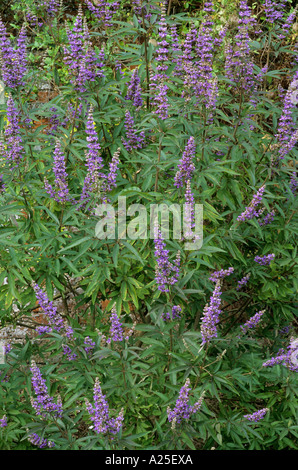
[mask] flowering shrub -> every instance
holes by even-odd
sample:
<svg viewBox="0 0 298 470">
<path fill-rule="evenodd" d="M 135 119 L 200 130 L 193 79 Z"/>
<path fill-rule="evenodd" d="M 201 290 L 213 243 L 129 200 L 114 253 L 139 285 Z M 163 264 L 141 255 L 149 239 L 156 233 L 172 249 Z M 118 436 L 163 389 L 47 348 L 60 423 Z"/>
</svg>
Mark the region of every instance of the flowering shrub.
<svg viewBox="0 0 298 470">
<path fill-rule="evenodd" d="M 57 449 L 61 450 L 142 449 L 297 449 L 296 373 L 298 369 L 296 244 L 297 218 L 297 119 L 298 57 L 296 12 L 288 2 L 258 1 L 251 8 L 246 0 L 238 3 L 207 1 L 197 10 L 191 0 L 182 12 L 174 3 L 83 0 L 74 16 L 62 2 L 49 0 L 41 2 L 12 2 L 15 25 L 0 21 L 0 63 L 5 102 L 0 104 L 1 150 L 0 201 L 0 336 L 5 358 L 0 365 L 0 449 Z M 153 236 L 139 226 L 152 205 L 188 205 L 187 235 L 166 237 L 159 223 L 154 225 Z M 186 239 L 197 240 L 195 204 L 203 205 L 203 235 L 199 248 L 187 250 Z M 99 238 L 99 205 L 115 209 L 105 220 L 114 223 L 114 230 Z M 10 331 L 26 326 L 26 337 L 17 341 Z M 130 205 L 127 216 L 140 215 L 123 223 L 123 197 Z"/>
</svg>

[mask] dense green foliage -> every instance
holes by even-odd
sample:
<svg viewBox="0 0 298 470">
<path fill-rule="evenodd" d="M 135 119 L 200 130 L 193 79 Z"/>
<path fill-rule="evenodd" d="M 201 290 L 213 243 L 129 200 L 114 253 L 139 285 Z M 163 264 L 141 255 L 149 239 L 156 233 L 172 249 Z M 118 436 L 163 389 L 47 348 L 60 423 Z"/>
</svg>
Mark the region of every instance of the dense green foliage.
<svg viewBox="0 0 298 470">
<path fill-rule="evenodd" d="M 283 22 L 271 24 L 265 18 L 262 2 L 255 2 L 253 11 L 262 32 L 250 31 L 250 59 L 254 64 L 254 78 L 268 65 L 261 83 L 254 92 L 254 103 L 241 80 L 233 82 L 226 74 L 226 47 L 238 32 L 239 5 L 233 2 L 214 2 L 213 24 L 214 38 L 227 26 L 224 40 L 213 48 L 213 75 L 217 77 L 218 93 L 212 119 L 209 108 L 185 84 L 185 74 L 175 74 L 175 54 L 171 45 L 170 26 L 178 25 L 179 43 L 183 44 L 192 26 L 199 29 L 205 17 L 203 2 L 184 2 L 172 2 L 166 16 L 169 50 L 165 82 L 168 87 L 168 118 L 157 116 L 149 86 L 157 66 L 160 13 L 159 2 L 143 2 L 144 6 L 157 6 L 149 20 L 135 14 L 131 2 L 121 1 L 109 27 L 102 26 L 83 2 L 83 9 L 95 54 L 104 49 L 104 77 L 88 82 L 85 91 L 78 90 L 70 80 L 70 70 L 65 61 L 65 48 L 69 47 L 67 29 L 72 29 L 77 13 L 62 6 L 54 18 L 46 14 L 46 7 L 35 10 L 44 25 L 35 25 L 27 19 L 28 65 L 24 85 L 5 89 L 6 103 L 0 105 L 0 126 L 4 140 L 1 160 L 4 189 L 0 195 L 0 329 L 28 325 L 37 306 L 32 281 L 37 282 L 51 300 L 59 303 L 61 316 L 75 330 L 73 341 L 56 331 L 45 335 L 29 335 L 24 342 L 11 342 L 12 348 L 0 366 L 0 417 L 7 416 L 7 426 L 0 427 L 0 449 L 25 449 L 38 448 L 27 441 L 32 432 L 54 442 L 56 449 L 173 449 L 262 450 L 297 449 L 297 373 L 282 364 L 263 368 L 263 363 L 288 347 L 291 337 L 295 338 L 297 302 L 297 204 L 295 194 L 295 160 L 298 153 L 296 144 L 282 159 L 277 158 L 281 147 L 277 137 L 284 108 L 284 98 L 298 67 L 297 22 L 292 25 L 284 38 L 280 38 Z M 90 104 L 106 173 L 115 151 L 120 147 L 120 163 L 116 184 L 108 197 L 117 211 L 118 196 L 125 196 L 128 204 L 143 204 L 149 214 L 151 204 L 184 204 L 184 189 L 174 187 L 174 178 L 188 139 L 194 136 L 196 149 L 191 187 L 196 203 L 203 205 L 203 244 L 199 250 L 186 250 L 182 240 L 166 240 L 171 259 L 181 252 L 179 280 L 166 292 L 159 291 L 155 278 L 156 261 L 154 239 L 98 239 L 95 232 L 98 219 L 92 211 L 103 194 L 94 193 L 86 209 L 78 207 L 86 173 L 86 152 L 88 148 L 86 125 Z M 92 403 L 95 377 L 99 378 L 113 417 L 124 407 L 124 421 L 120 432 L 114 436 L 95 433 L 86 408 L 85 397 Z M 209 279 L 213 272 L 232 267 L 235 271 L 223 279 L 218 336 L 203 345 L 201 329 L 204 307 L 210 300 L 215 284 Z M 37 416 L 31 402 L 34 392 L 30 367 L 33 358 L 38 364 L 52 397 L 61 396 L 63 411 L 62 418 Z M 15 169 L 4 160 L 7 143 L 7 100 L 10 93 L 17 108 L 24 155 Z M 68 188 L 73 201 L 59 203 L 46 192 L 44 177 L 54 186 L 53 155 L 56 139 L 60 142 L 65 157 Z M 190 404 L 194 404 L 206 392 L 201 409 L 175 427 L 168 421 L 167 406 L 174 408 L 180 390 L 188 377 L 191 384 Z M 274 209 L 274 221 L 261 226 L 257 217 L 241 222 L 237 219 L 264 183 L 263 216 Z M 25 14 L 34 10 L 34 1 L 25 0 L 11 4 L 12 18 L 7 26 L 13 42 L 18 36 Z M 101 335 L 109 336 L 111 311 L 114 304 L 125 328 L 135 328 L 127 341 L 105 343 Z M 125 113 L 128 109 L 133 117 L 138 134 L 144 131 L 145 143 L 141 148 L 128 151 L 122 143 L 126 138 Z M 126 96 L 132 74 L 137 67 L 140 79 L 143 103 L 138 110 Z M 240 327 L 262 309 L 264 314 L 258 325 L 244 334 Z M 166 321 L 161 317 L 175 305 L 182 306 L 181 319 Z M 248 421 L 244 416 L 264 408 L 270 409 L 258 423 Z M 270 265 L 260 266 L 253 258 L 270 254 L 276 255 Z M 69 361 L 61 348 L 66 343 L 78 357 Z M 86 353 L 84 340 L 88 335 L 96 344 L 91 353 Z M 249 282 L 238 291 L 236 283 L 249 274 Z M 297 130 L 297 106 L 293 106 L 292 121 Z M 289 1 L 285 10 L 285 19 L 293 10 Z M 58 126 L 51 128 L 54 113 L 57 117 Z"/>
</svg>

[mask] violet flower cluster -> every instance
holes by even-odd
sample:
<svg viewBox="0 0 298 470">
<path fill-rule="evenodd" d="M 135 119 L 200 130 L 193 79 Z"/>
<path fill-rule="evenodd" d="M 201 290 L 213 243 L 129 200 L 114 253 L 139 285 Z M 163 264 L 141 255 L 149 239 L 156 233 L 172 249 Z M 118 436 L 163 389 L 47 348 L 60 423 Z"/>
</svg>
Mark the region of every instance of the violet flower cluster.
<svg viewBox="0 0 298 470">
<path fill-rule="evenodd" d="M 158 64 L 156 67 L 156 73 L 151 79 L 150 87 L 151 91 L 152 101 L 152 105 L 156 107 L 154 112 L 160 119 L 165 120 L 168 116 L 168 108 L 169 106 L 167 93 L 168 87 L 166 83 L 166 72 L 168 68 L 167 61 L 168 61 L 169 47 L 167 39 L 167 25 L 165 17 L 166 13 L 166 8 L 165 3 L 162 3 L 161 10 L 161 16 L 159 26 L 159 36 L 158 47 L 156 51 L 157 55 L 156 60 Z"/>
<path fill-rule="evenodd" d="M 126 110 L 125 115 L 125 124 L 124 124 L 126 131 L 126 139 L 122 138 L 122 142 L 124 146 L 128 152 L 132 152 L 134 150 L 143 148 L 145 144 L 145 135 L 144 131 L 137 133 L 135 126 L 134 120 L 132 116 L 128 110 Z"/>
<path fill-rule="evenodd" d="M 268 408 L 264 408 L 262 409 L 257 411 L 251 414 L 244 415 L 244 419 L 245 418 L 250 421 L 254 422 L 258 422 L 260 419 L 264 418 L 266 414 L 269 410 Z"/>
<path fill-rule="evenodd" d="M 163 239 L 161 231 L 158 227 L 156 227 L 154 245 L 155 243 L 155 257 L 157 263 L 155 273 L 155 278 L 158 288 L 162 292 L 169 292 L 169 286 L 171 286 L 178 282 L 179 275 L 180 259 L 180 252 L 178 252 L 175 260 L 172 264 L 169 259 L 169 250 L 166 249 L 166 245 Z"/>
<path fill-rule="evenodd" d="M 265 255 L 261 257 L 262 256 L 256 256 L 254 259 L 255 262 L 263 266 L 270 265 L 271 261 L 275 258 L 275 254 L 268 254 L 270 255 Z"/>
<path fill-rule="evenodd" d="M 265 310 L 262 310 L 258 312 L 248 320 L 245 324 L 240 326 L 241 329 L 244 334 L 250 329 L 253 328 L 258 325 L 259 322 L 261 321 L 262 317 L 265 312 Z"/>
<path fill-rule="evenodd" d="M 34 290 L 36 297 L 39 302 L 39 304 L 47 318 L 49 325 L 50 326 L 40 327 L 37 328 L 37 332 L 40 334 L 45 333 L 49 333 L 53 331 L 64 334 L 68 339 L 73 339 L 73 329 L 69 326 L 65 326 L 63 319 L 57 311 L 57 307 L 52 303 L 54 302 L 49 300 L 45 292 L 35 283 L 33 283 L 32 286 Z"/>
<path fill-rule="evenodd" d="M 263 195 L 265 190 L 265 185 L 263 185 L 257 192 L 253 197 L 253 198 L 250 204 L 241 215 L 237 217 L 237 221 L 242 221 L 250 220 L 255 217 L 257 217 L 263 212 L 262 208 L 261 211 L 256 208 L 261 204 Z"/>
<path fill-rule="evenodd" d="M 232 267 L 229 268 L 225 270 L 222 269 L 218 271 L 215 271 L 209 278 L 210 281 L 216 282 L 220 279 L 222 279 L 228 276 L 234 272 L 234 268 Z"/>
<path fill-rule="evenodd" d="M 118 433 L 121 429 L 124 418 L 123 414 L 124 410 L 122 408 L 119 414 L 116 418 L 111 418 L 109 414 L 109 406 L 107 401 L 105 397 L 102 392 L 99 380 L 100 379 L 96 378 L 94 388 L 94 405 L 93 407 L 87 399 L 85 401 L 87 410 L 91 418 L 90 418 L 94 425 L 94 431 L 98 434 L 105 434 L 109 433 L 114 435 Z"/>
<path fill-rule="evenodd" d="M 141 91 L 140 78 L 138 74 L 138 69 L 136 68 L 133 72 L 132 76 L 131 77 L 130 83 L 128 87 L 127 92 L 125 99 L 127 100 L 131 100 L 132 101 L 134 106 L 138 109 L 140 109 L 142 105 Z"/>
<path fill-rule="evenodd" d="M 264 220 L 260 220 L 259 223 L 260 226 L 264 226 L 268 225 L 273 222 L 275 215 L 275 210 L 271 210 L 273 211 L 268 212 L 263 219 Z"/>
<path fill-rule="evenodd" d="M 50 416 L 54 418 L 61 418 L 63 411 L 62 406 L 61 399 L 58 395 L 57 403 L 54 402 L 53 398 L 49 396 L 48 391 L 45 380 L 42 376 L 40 369 L 36 365 L 35 361 L 32 360 L 30 369 L 32 376 L 31 381 L 36 396 L 35 400 L 32 396 L 31 402 L 32 406 L 35 410 L 37 415 L 42 417 L 46 419 Z"/>
<path fill-rule="evenodd" d="M 7 422 L 7 418 L 5 414 L 1 419 L 0 417 L 0 427 L 7 427 L 8 423 Z"/>
<path fill-rule="evenodd" d="M 195 167 L 192 161 L 195 157 L 196 151 L 196 146 L 194 137 L 191 136 L 188 140 L 187 145 L 186 143 L 185 149 L 182 155 L 182 157 L 178 165 L 178 169 L 174 178 L 174 184 L 177 188 L 181 187 L 185 184 L 187 180 L 191 180 L 194 172 L 195 171 Z"/>
<path fill-rule="evenodd" d="M 115 13 L 119 8 L 119 2 L 116 2 L 110 3 L 105 0 L 96 0 L 96 6 L 94 6 L 93 2 L 90 0 L 84 0 L 88 8 L 92 13 L 99 21 L 99 22 L 103 23 L 106 28 L 113 26 L 113 23 L 111 22 L 112 18 Z"/>
<path fill-rule="evenodd" d="M 174 305 L 171 310 L 171 312 L 164 312 L 162 315 L 162 319 L 166 321 L 169 320 L 177 320 L 181 318 L 181 314 L 180 316 L 182 310 L 180 306 L 178 305 Z"/>
<path fill-rule="evenodd" d="M 105 341 L 109 344 L 110 344 L 112 340 L 116 342 L 119 342 L 124 340 L 123 328 L 116 311 L 116 307 L 114 305 L 111 311 L 110 322 L 111 322 L 110 333 L 111 336 Z"/>
<path fill-rule="evenodd" d="M 204 397 L 203 393 L 199 399 L 193 406 L 189 405 L 189 394 L 191 390 L 190 384 L 190 380 L 186 379 L 185 385 L 180 389 L 179 396 L 173 409 L 173 411 L 169 406 L 167 409 L 168 421 L 174 424 L 179 424 L 183 420 L 189 420 L 190 416 L 200 410 Z"/>
<path fill-rule="evenodd" d="M 88 356 L 94 349 L 96 344 L 88 335 L 84 340 L 84 349 Z"/>
<path fill-rule="evenodd" d="M 32 444 L 38 446 L 38 448 L 42 449 L 43 448 L 51 448 L 55 447 L 55 443 L 54 442 L 44 438 L 41 438 L 37 433 L 33 433 L 28 437 L 28 441 Z"/>
<path fill-rule="evenodd" d="M 283 18 L 287 0 L 265 0 L 264 7 L 265 15 L 268 22 L 273 24 L 282 19 Z"/>
<path fill-rule="evenodd" d="M 84 181 L 81 197 L 80 199 L 81 205 L 80 207 L 85 207 L 91 198 L 91 194 L 96 192 L 99 188 L 98 189 L 100 179 L 106 178 L 104 174 L 99 172 L 103 167 L 103 162 L 102 158 L 100 154 L 101 147 L 99 141 L 98 135 L 96 131 L 94 119 L 93 114 L 93 107 L 90 105 L 88 113 L 86 126 L 87 142 L 87 146 L 88 150 L 86 153 L 86 160 L 87 174 Z"/>
<path fill-rule="evenodd" d="M 18 167 L 22 159 L 24 154 L 24 150 L 23 145 L 21 134 L 21 129 L 19 123 L 19 116 L 18 111 L 10 93 L 7 102 L 7 119 L 8 123 L 5 129 L 5 142 L 3 146 L 2 141 L 0 145 L 0 150 L 3 156 L 6 161 L 11 167 L 12 170 Z"/>
<path fill-rule="evenodd" d="M 57 140 L 54 151 L 53 156 L 54 164 L 53 171 L 55 176 L 54 187 L 48 182 L 47 178 L 44 178 L 45 188 L 47 193 L 56 201 L 62 204 L 64 204 L 70 200 L 69 189 L 68 190 L 67 180 L 68 176 L 66 172 L 66 166 L 65 157 L 62 151 L 61 144 L 59 140 Z"/>
<path fill-rule="evenodd" d="M 286 351 L 284 348 L 279 351 L 277 356 L 273 357 L 262 364 L 263 367 L 273 367 L 274 365 L 281 364 L 283 365 L 291 371 L 298 372 L 298 339 L 293 337 L 292 337 Z"/>
<path fill-rule="evenodd" d="M 25 26 L 23 26 L 17 39 L 16 49 L 14 49 L 8 36 L 5 26 L 0 16 L 0 64 L 3 82 L 10 88 L 16 88 L 24 85 L 24 77 L 27 71 L 27 64 L 26 41 L 27 39 Z"/>
<path fill-rule="evenodd" d="M 248 280 L 249 280 L 251 275 L 249 274 L 247 274 L 247 275 L 243 277 L 239 282 L 238 280 L 238 284 L 236 289 L 237 291 L 241 289 L 243 286 L 247 284 Z"/>
<path fill-rule="evenodd" d="M 203 345 L 209 342 L 213 338 L 217 338 L 217 325 L 219 321 L 219 316 L 221 312 L 220 308 L 221 300 L 221 280 L 217 280 L 212 296 L 211 296 L 209 304 L 207 303 L 203 311 L 203 316 L 201 324 L 201 331 L 202 341 Z"/>
<path fill-rule="evenodd" d="M 278 142 L 278 158 L 283 159 L 292 149 L 296 143 L 298 139 L 298 135 L 295 124 L 294 120 L 293 111 L 295 108 L 295 100 L 293 100 L 293 94 L 296 90 L 296 86 L 298 79 L 298 73 L 297 71 L 287 91 L 284 99 L 283 108 L 282 114 L 278 122 L 278 127 L 277 132 L 275 136 Z"/>
</svg>

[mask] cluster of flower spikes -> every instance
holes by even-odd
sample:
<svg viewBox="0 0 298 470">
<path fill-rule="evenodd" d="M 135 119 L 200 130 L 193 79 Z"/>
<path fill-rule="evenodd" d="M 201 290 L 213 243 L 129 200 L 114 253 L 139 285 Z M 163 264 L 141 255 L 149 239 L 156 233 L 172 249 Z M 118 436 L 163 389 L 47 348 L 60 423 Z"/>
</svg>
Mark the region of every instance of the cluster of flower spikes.
<svg viewBox="0 0 298 470">
<path fill-rule="evenodd" d="M 297 100 L 293 98 L 298 97 L 298 70 L 294 76 L 285 95 L 282 114 L 278 122 L 278 128 L 275 137 L 278 143 L 278 159 L 284 159 L 287 154 L 293 149 L 298 140 L 298 132 L 294 121 L 293 112 L 296 106 Z"/>
<path fill-rule="evenodd" d="M 42 449 L 43 448 L 51 448 L 55 447 L 55 443 L 45 438 L 41 438 L 37 433 L 33 433 L 28 437 L 28 441 L 32 444 L 38 446 L 38 448 Z"/>
<path fill-rule="evenodd" d="M 24 25 L 22 28 L 16 42 L 16 48 L 14 49 L 8 36 L 7 31 L 0 16 L 0 63 L 2 78 L 7 87 L 14 88 L 24 85 L 24 77 L 27 71 L 26 34 L 26 29 Z"/>
<path fill-rule="evenodd" d="M 32 406 L 35 410 L 37 415 L 48 419 L 49 415 L 55 418 L 61 418 L 63 411 L 61 400 L 60 396 L 58 396 L 57 403 L 55 403 L 53 398 L 49 396 L 49 395 L 45 380 L 42 376 L 40 369 L 36 365 L 35 361 L 32 361 L 30 369 L 32 376 L 31 381 L 36 396 L 35 400 L 32 396 L 31 401 Z"/>
<path fill-rule="evenodd" d="M 133 72 L 131 78 L 127 91 L 127 93 L 125 97 L 126 100 L 130 100 L 132 101 L 135 108 L 140 109 L 142 105 L 141 91 L 140 78 L 138 74 L 138 70 L 136 67 Z"/>
<path fill-rule="evenodd" d="M 235 84 L 240 88 L 250 94 L 254 89 L 255 83 L 253 71 L 254 67 L 253 61 L 251 60 L 250 53 L 250 38 L 249 33 L 252 28 L 256 34 L 260 31 L 256 29 L 256 22 L 252 15 L 250 7 L 247 4 L 247 0 L 241 0 L 240 4 L 238 24 L 238 31 L 235 37 L 236 43 L 234 48 L 230 43 L 226 49 L 226 59 L 225 68 L 226 76 Z"/>
<path fill-rule="evenodd" d="M 258 325 L 265 312 L 265 310 L 261 310 L 251 317 L 245 324 L 240 326 L 241 329 L 244 334 L 250 329 L 253 328 Z"/>
<path fill-rule="evenodd" d="M 246 285 L 249 280 L 251 275 L 249 274 L 247 274 L 247 275 L 243 277 L 239 282 L 238 280 L 238 284 L 236 289 L 237 291 L 241 289 L 244 285 Z"/>
<path fill-rule="evenodd" d="M 292 337 L 286 351 L 284 348 L 279 351 L 277 356 L 273 357 L 262 364 L 263 367 L 271 367 L 278 364 L 282 364 L 291 371 L 298 372 L 298 339 L 293 337 Z"/>
<path fill-rule="evenodd" d="M 99 380 L 100 379 L 96 378 L 94 388 L 94 406 L 85 398 L 86 407 L 94 426 L 94 431 L 98 434 L 115 434 L 119 432 L 122 426 L 123 421 L 124 417 L 123 414 L 124 410 L 122 408 L 119 414 L 116 418 L 111 418 L 109 415 L 109 405 L 102 392 Z"/>
<path fill-rule="evenodd" d="M 191 389 L 190 385 L 190 381 L 191 380 L 187 379 L 184 386 L 180 389 L 179 396 L 176 402 L 175 406 L 173 410 L 169 407 L 167 409 L 168 421 L 178 425 L 183 420 L 189 420 L 190 416 L 200 410 L 204 396 L 204 392 L 201 396 L 197 402 L 193 406 L 189 405 L 189 394 Z"/>
<path fill-rule="evenodd" d="M 85 20 L 83 17 L 81 5 L 80 4 L 78 13 L 72 30 L 71 31 L 66 23 L 66 29 L 69 45 L 69 47 L 64 47 L 65 61 L 73 77 L 71 81 L 78 91 L 83 92 L 86 90 L 86 83 L 89 81 L 94 81 L 98 77 L 100 78 L 104 76 L 102 69 L 103 69 L 104 52 L 102 50 L 99 57 L 97 57 L 91 43 L 88 28 Z"/>
<path fill-rule="evenodd" d="M 7 119 L 8 123 L 5 129 L 4 136 L 5 134 L 4 145 L 2 141 L 0 144 L 0 150 L 6 162 L 12 170 L 18 167 L 24 154 L 24 149 L 22 143 L 21 133 L 21 129 L 19 123 L 19 118 L 18 111 L 10 93 L 7 102 Z"/>
<path fill-rule="evenodd" d="M 178 188 L 183 187 L 187 180 L 191 180 L 194 172 L 195 171 L 195 167 L 192 161 L 195 157 L 196 151 L 196 146 L 194 137 L 191 136 L 188 140 L 183 153 L 180 161 L 178 165 L 178 169 L 174 178 L 174 185 Z"/>
<path fill-rule="evenodd" d="M 265 190 L 265 185 L 263 185 L 257 192 L 253 197 L 253 198 L 250 204 L 246 207 L 244 212 L 240 214 L 237 218 L 237 221 L 241 221 L 243 222 L 247 220 L 250 220 L 255 217 L 259 217 L 260 215 L 263 211 L 263 209 L 257 211 L 257 207 L 261 204 L 263 195 Z"/>
<path fill-rule="evenodd" d="M 106 28 L 114 26 L 113 25 L 112 21 L 111 23 L 112 18 L 115 13 L 119 8 L 119 2 L 116 2 L 110 3 L 105 0 L 96 0 L 96 5 L 95 7 L 91 0 L 84 0 L 88 8 L 94 16 L 98 19 L 100 23 L 103 23 Z"/>
<path fill-rule="evenodd" d="M 243 417 L 252 422 L 257 422 L 261 419 L 265 417 L 266 413 L 270 410 L 268 408 L 264 408 L 262 409 L 257 411 L 251 414 L 243 415 L 245 416 Z"/>
<path fill-rule="evenodd" d="M 135 126 L 134 120 L 132 116 L 128 110 L 126 110 L 125 115 L 125 124 L 124 124 L 126 131 L 126 139 L 122 138 L 122 142 L 127 151 L 130 152 L 135 149 L 140 149 L 144 147 L 145 143 L 145 135 L 144 131 L 137 133 Z"/>
<path fill-rule="evenodd" d="M 181 318 L 181 314 L 180 316 L 182 310 L 180 306 L 178 305 L 174 305 L 171 310 L 171 312 L 164 312 L 162 315 L 162 319 L 166 321 L 169 320 L 177 320 Z"/>
<path fill-rule="evenodd" d="M 256 256 L 254 259 L 255 262 L 263 266 L 269 265 L 274 258 L 275 258 L 275 254 L 272 253 L 272 254 L 262 256 Z"/>
<path fill-rule="evenodd" d="M 201 331 L 202 341 L 203 345 L 209 342 L 213 338 L 217 338 L 217 325 L 219 321 L 219 316 L 221 312 L 220 308 L 221 300 L 221 281 L 219 278 L 216 283 L 213 293 L 210 299 L 210 302 L 206 304 L 203 310 L 203 316 L 201 324 Z"/>
<path fill-rule="evenodd" d="M 232 267 L 229 268 L 225 270 L 222 269 L 218 271 L 213 272 L 213 273 L 209 278 L 210 281 L 216 282 L 220 279 L 222 279 L 228 276 L 234 272 L 234 268 Z"/>
<path fill-rule="evenodd" d="M 168 89 L 168 85 L 166 83 L 166 72 L 168 68 L 167 61 L 168 61 L 169 47 L 167 39 L 167 25 L 165 17 L 166 15 L 166 8 L 165 3 L 162 3 L 161 10 L 161 15 L 159 25 L 159 38 L 157 50 L 156 49 L 157 56 L 155 60 L 158 64 L 156 67 L 156 73 L 151 77 L 150 88 L 152 104 L 156 108 L 154 112 L 160 119 L 165 120 L 168 116 L 168 108 L 169 106 L 167 93 Z"/>
<path fill-rule="evenodd" d="M 54 187 L 48 182 L 47 178 L 44 178 L 45 188 L 47 193 L 56 201 L 63 204 L 71 200 L 68 187 L 67 181 L 67 177 L 65 157 L 62 150 L 61 146 L 61 142 L 57 139 L 53 155 L 54 164 L 53 171 L 55 176 Z"/>
<path fill-rule="evenodd" d="M 155 256 L 157 264 L 155 274 L 155 278 L 158 288 L 162 292 L 169 292 L 169 286 L 173 285 L 178 282 L 179 275 L 180 259 L 180 252 L 177 253 L 175 261 L 172 263 L 169 259 L 169 250 L 166 249 L 166 245 L 162 236 L 162 232 L 157 225 L 155 228 L 155 237 L 154 241 L 155 247 Z"/>
</svg>

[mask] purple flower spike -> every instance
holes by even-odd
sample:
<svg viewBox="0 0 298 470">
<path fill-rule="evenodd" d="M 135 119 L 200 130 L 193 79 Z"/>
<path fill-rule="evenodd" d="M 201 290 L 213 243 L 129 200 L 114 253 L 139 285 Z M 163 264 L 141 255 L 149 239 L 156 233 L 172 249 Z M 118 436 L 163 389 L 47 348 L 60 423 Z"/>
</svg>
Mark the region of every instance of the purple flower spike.
<svg viewBox="0 0 298 470">
<path fill-rule="evenodd" d="M 115 305 L 114 305 L 111 311 L 110 322 L 111 320 L 111 326 L 110 330 L 111 338 L 108 339 L 107 342 L 109 345 L 111 342 L 111 340 L 118 342 L 123 341 L 124 337 L 122 324 L 119 319 L 117 314 Z"/>
<path fill-rule="evenodd" d="M 239 281 L 238 280 L 238 285 L 236 289 L 237 291 L 241 289 L 244 285 L 246 285 L 248 281 L 250 278 L 250 274 L 249 274 L 245 276 Z"/>
<path fill-rule="evenodd" d="M 51 448 L 55 447 L 55 443 L 52 441 L 48 440 L 44 438 L 39 437 L 35 432 L 28 437 L 28 441 L 32 444 L 37 446 L 42 449 L 43 448 Z"/>
<path fill-rule="evenodd" d="M 47 419 L 49 415 L 55 418 L 61 417 L 63 412 L 61 400 L 58 395 L 57 404 L 54 402 L 53 398 L 49 396 L 47 388 L 45 379 L 43 379 L 42 375 L 34 360 L 32 361 L 30 371 L 31 369 L 32 376 L 31 380 L 34 391 L 36 395 L 36 399 L 32 398 L 31 403 L 36 412 L 37 415 Z"/>
<path fill-rule="evenodd" d="M 8 87 L 13 88 L 24 85 L 24 77 L 27 71 L 26 41 L 26 29 L 24 25 L 22 28 L 20 34 L 17 40 L 17 47 L 15 51 L 12 46 L 5 27 L 0 16 L 0 63 L 2 71 L 2 76 L 3 80 Z"/>
<path fill-rule="evenodd" d="M 181 318 L 181 314 L 180 316 L 182 310 L 180 306 L 178 305 L 172 307 L 172 309 L 171 313 L 167 312 L 163 313 L 162 318 L 162 319 L 166 321 L 169 320 L 177 320 Z"/>
<path fill-rule="evenodd" d="M 113 434 L 117 434 L 122 426 L 123 420 L 124 419 L 123 412 L 124 411 L 122 408 L 119 414 L 116 418 L 111 418 L 109 415 L 109 406 L 102 392 L 99 380 L 100 379 L 96 378 L 94 389 L 94 405 L 93 407 L 87 399 L 85 401 L 87 410 L 91 418 L 91 420 L 94 424 L 94 431 L 98 434 L 105 434 L 109 433 Z"/>
<path fill-rule="evenodd" d="M 54 163 L 53 171 L 55 176 L 54 189 L 45 177 L 45 188 L 47 193 L 56 201 L 63 204 L 70 200 L 69 192 L 67 184 L 67 180 L 68 176 L 66 172 L 66 167 L 65 158 L 61 147 L 61 143 L 57 140 L 53 155 Z"/>
<path fill-rule="evenodd" d="M 138 69 L 136 68 L 133 72 L 130 83 L 128 87 L 127 94 L 125 98 L 127 100 L 131 100 L 136 108 L 139 109 L 142 105 L 141 91 L 140 80 L 138 73 Z"/>
<path fill-rule="evenodd" d="M 260 419 L 264 418 L 266 414 L 269 410 L 268 408 L 264 408 L 251 414 L 244 415 L 244 419 L 245 418 L 250 421 L 254 422 L 258 422 Z"/>
<path fill-rule="evenodd" d="M 178 252 L 174 263 L 169 261 L 169 250 L 166 249 L 166 245 L 162 237 L 161 230 L 156 226 L 156 236 L 154 241 L 155 245 L 155 256 L 157 264 L 156 269 L 156 275 L 155 277 L 158 288 L 161 292 L 169 292 L 169 286 L 174 284 L 178 281 L 179 275 L 180 257 L 180 253 Z"/>
<path fill-rule="evenodd" d="M 184 386 L 180 389 L 179 396 L 176 402 L 176 404 L 173 410 L 169 407 L 167 409 L 168 421 L 173 423 L 173 425 L 181 423 L 182 419 L 188 420 L 192 414 L 196 413 L 201 407 L 203 401 L 204 393 L 203 393 L 198 401 L 192 406 L 188 405 L 189 399 L 189 394 L 191 389 L 190 385 L 190 381 L 191 380 L 187 379 Z"/>
<path fill-rule="evenodd" d="M 7 426 L 8 425 L 7 420 L 7 418 L 5 414 L 1 419 L 0 417 L 0 427 L 2 427 L 2 428 Z"/>
<path fill-rule="evenodd" d="M 244 334 L 250 329 L 253 328 L 258 325 L 262 317 L 265 312 L 265 310 L 263 310 L 258 312 L 248 320 L 245 324 L 240 326 L 241 329 Z"/>
<path fill-rule="evenodd" d="M 265 189 L 265 185 L 263 185 L 257 192 L 253 197 L 253 198 L 250 204 L 241 215 L 237 217 L 237 221 L 242 221 L 250 220 L 254 217 L 258 217 L 262 211 L 256 209 L 261 203 L 262 199 Z"/>
<path fill-rule="evenodd" d="M 174 184 L 177 188 L 181 187 L 185 184 L 187 180 L 191 180 L 192 177 L 195 170 L 195 167 L 192 161 L 195 157 L 196 150 L 196 146 L 194 137 L 190 137 L 187 143 L 181 159 L 178 165 L 178 170 L 175 176 L 174 180 Z"/>
<path fill-rule="evenodd" d="M 263 257 L 257 256 L 254 259 L 254 261 L 263 266 L 270 265 L 271 261 L 275 258 L 275 254 L 270 254 L 268 255 L 264 255 Z"/>
<path fill-rule="evenodd" d="M 209 302 L 204 308 L 203 313 L 203 317 L 201 327 L 202 343 L 205 344 L 209 342 L 213 338 L 217 338 L 217 325 L 219 321 L 219 316 L 221 312 L 220 308 L 221 300 L 221 280 L 217 280 L 216 283 L 215 288 Z"/>
<path fill-rule="evenodd" d="M 137 133 L 135 129 L 135 125 L 134 120 L 129 111 L 127 110 L 126 109 L 125 116 L 126 141 L 123 137 L 122 140 L 123 144 L 127 151 L 130 152 L 134 149 L 142 149 L 145 144 L 145 136 L 144 132 Z"/>
<path fill-rule="evenodd" d="M 22 139 L 20 133 L 21 129 L 19 123 L 19 118 L 17 109 L 10 93 L 7 102 L 7 117 L 8 123 L 5 130 L 5 149 L 2 143 L 1 146 L 1 150 L 5 159 L 12 170 L 18 167 L 23 157 L 24 153 L 24 149 L 22 143 Z"/>
<path fill-rule="evenodd" d="M 222 279 L 228 276 L 234 272 L 234 268 L 232 267 L 229 268 L 225 270 L 221 269 L 220 271 L 216 271 L 211 275 L 212 276 L 208 279 L 214 282 L 217 282 L 217 280 Z"/>
</svg>

